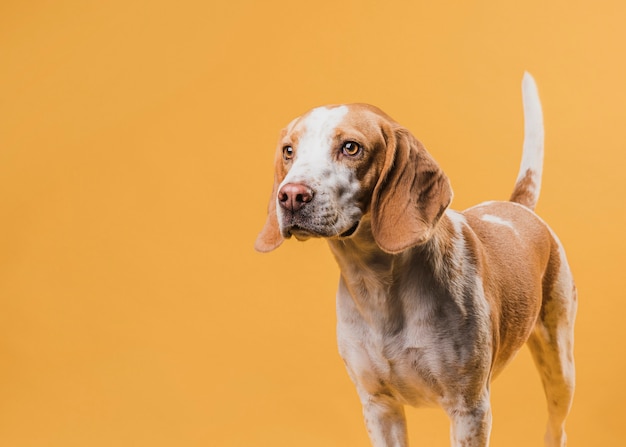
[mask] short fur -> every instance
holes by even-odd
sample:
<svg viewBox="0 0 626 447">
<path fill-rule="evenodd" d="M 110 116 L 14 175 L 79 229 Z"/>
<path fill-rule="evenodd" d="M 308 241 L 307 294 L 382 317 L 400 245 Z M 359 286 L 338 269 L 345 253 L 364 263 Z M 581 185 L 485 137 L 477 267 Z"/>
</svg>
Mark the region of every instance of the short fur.
<svg viewBox="0 0 626 447">
<path fill-rule="evenodd" d="M 301 240 L 311 237 L 326 237 L 341 270 L 337 301 L 339 350 L 362 403 L 368 433 L 374 447 L 408 445 L 403 405 L 439 405 L 451 419 L 451 442 L 455 447 L 488 446 L 491 424 L 490 383 L 526 342 L 541 376 L 548 403 L 549 418 L 545 441 L 548 447 L 565 447 L 564 421 L 570 409 L 574 388 L 573 327 L 577 304 L 576 291 L 564 251 L 555 233 L 533 212 L 539 194 L 543 152 L 543 121 L 535 81 L 526 73 L 523 84 L 526 127 L 523 160 L 510 202 L 487 202 L 458 213 L 448 208 L 453 195 L 447 176 L 412 134 L 374 106 L 359 104 L 318 108 L 293 121 L 281 134 L 275 162 L 275 179 L 266 223 L 257 240 L 257 251 L 271 251 L 292 235 Z M 358 144 L 359 152 L 345 150 L 347 142 Z"/>
</svg>

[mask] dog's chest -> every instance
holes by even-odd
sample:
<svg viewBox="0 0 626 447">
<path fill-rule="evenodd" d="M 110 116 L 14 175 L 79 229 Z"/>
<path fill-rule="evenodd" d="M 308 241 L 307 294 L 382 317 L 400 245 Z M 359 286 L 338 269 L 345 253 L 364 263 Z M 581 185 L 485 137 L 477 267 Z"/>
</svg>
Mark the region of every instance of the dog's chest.
<svg viewBox="0 0 626 447">
<path fill-rule="evenodd" d="M 357 308 L 345 289 L 340 286 L 338 294 L 338 341 L 340 353 L 346 364 L 349 373 L 360 392 L 368 395 L 387 394 L 407 404 L 415 406 L 427 406 L 439 404 L 446 393 L 447 375 L 446 364 L 453 363 L 456 355 L 452 343 L 439 337 L 438 328 L 428 321 L 420 321 L 416 318 L 407 320 L 405 315 L 386 315 L 392 320 L 383 325 L 380 321 L 368 321 Z M 381 316 L 371 315 L 373 319 Z"/>
<path fill-rule="evenodd" d="M 362 331 L 357 340 L 354 333 L 339 335 L 339 348 L 351 377 L 359 388 L 368 395 L 385 394 L 412 406 L 430 406 L 440 404 L 445 395 L 446 373 L 440 353 L 425 345 L 414 343 L 406 343 L 403 335 L 381 339 L 379 335 Z"/>
</svg>

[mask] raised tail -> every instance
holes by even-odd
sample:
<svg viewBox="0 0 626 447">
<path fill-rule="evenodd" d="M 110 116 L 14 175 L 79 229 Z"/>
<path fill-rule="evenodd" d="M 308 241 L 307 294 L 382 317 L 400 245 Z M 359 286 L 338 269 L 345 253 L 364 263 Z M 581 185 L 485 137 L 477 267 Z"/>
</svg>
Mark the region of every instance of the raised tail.
<svg viewBox="0 0 626 447">
<path fill-rule="evenodd" d="M 533 210 L 536 206 L 540 192 L 543 164 L 544 142 L 543 114 L 536 84 L 532 76 L 526 72 L 523 77 L 522 88 L 524 115 L 524 137 L 522 161 L 514 189 L 509 201 L 519 203 Z"/>
</svg>

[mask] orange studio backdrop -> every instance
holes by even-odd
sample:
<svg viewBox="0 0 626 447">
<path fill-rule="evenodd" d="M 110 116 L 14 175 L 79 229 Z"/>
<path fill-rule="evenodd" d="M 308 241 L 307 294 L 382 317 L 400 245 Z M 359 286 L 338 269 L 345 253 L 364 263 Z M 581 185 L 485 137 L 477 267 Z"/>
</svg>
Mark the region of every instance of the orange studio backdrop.
<svg viewBox="0 0 626 447">
<path fill-rule="evenodd" d="M 570 446 L 623 445 L 626 370 L 623 278 L 626 256 L 625 164 L 626 160 L 626 3 L 620 1 L 431 2 L 362 0 L 305 2 L 271 1 L 5 1 L 0 6 L 0 446 L 223 446 L 367 446 L 358 398 L 336 351 L 334 301 L 338 271 L 324 241 L 288 242 L 268 256 L 253 252 L 253 242 L 263 223 L 272 180 L 274 146 L 279 130 L 298 114 L 324 103 L 365 102 L 376 104 L 414 132 L 444 168 L 455 190 L 454 209 L 462 209 L 485 199 L 507 199 L 517 173 L 523 134 L 520 82 L 525 69 L 535 75 L 543 102 L 546 128 L 546 159 L 539 213 L 553 226 L 566 246 L 581 296 L 576 332 L 577 392 L 568 427 Z M 541 445 L 546 413 L 540 382 L 525 348 L 493 386 L 493 446 Z M 440 410 L 407 409 L 412 445 L 448 446 L 448 421 Z"/>
</svg>

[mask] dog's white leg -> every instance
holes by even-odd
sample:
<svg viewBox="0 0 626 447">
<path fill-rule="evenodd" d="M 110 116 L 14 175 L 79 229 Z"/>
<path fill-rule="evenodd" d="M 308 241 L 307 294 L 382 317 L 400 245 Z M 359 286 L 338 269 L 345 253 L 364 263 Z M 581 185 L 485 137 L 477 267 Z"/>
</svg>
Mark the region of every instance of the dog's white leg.
<svg viewBox="0 0 626 447">
<path fill-rule="evenodd" d="M 492 421 L 491 408 L 489 400 L 489 393 L 486 389 L 479 402 L 478 402 L 470 408 L 465 408 L 450 410 L 447 411 L 451 421 L 451 443 L 452 447 L 488 447 Z"/>
<path fill-rule="evenodd" d="M 540 315 L 534 331 L 527 342 L 538 370 L 540 374 L 547 400 L 549 418 L 545 438 L 545 442 L 548 447 L 566 447 L 565 421 L 571 406 L 575 384 L 575 372 L 573 355 L 574 323 L 577 305 L 576 291 L 564 257 L 556 280 L 551 284 L 547 285 Z"/>
<path fill-rule="evenodd" d="M 406 447 L 408 444 L 405 415 L 403 406 L 390 396 L 386 395 L 377 395 L 363 397 L 363 410 L 366 426 L 371 442 L 374 447 Z"/>
</svg>

